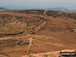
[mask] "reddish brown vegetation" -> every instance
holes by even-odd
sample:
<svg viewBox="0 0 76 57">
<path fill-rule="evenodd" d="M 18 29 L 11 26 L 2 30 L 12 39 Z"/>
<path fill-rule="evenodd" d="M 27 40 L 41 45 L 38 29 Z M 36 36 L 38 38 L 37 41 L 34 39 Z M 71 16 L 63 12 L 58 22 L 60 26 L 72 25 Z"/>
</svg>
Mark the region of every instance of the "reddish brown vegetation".
<svg viewBox="0 0 76 57">
<path fill-rule="evenodd" d="M 6 52 L 12 57 L 18 57 L 26 53 L 27 49 L 28 42 L 26 41 L 29 37 L 30 39 L 30 36 L 34 38 L 32 47 L 31 48 L 30 53 L 38 53 L 43 52 L 54 51 L 62 49 L 75 49 L 76 47 L 76 30 L 75 32 L 76 28 L 76 13 L 59 12 L 55 11 L 49 11 L 47 12 L 47 16 L 46 16 L 43 14 L 44 10 L 20 10 L 16 11 L 12 11 L 4 12 L 0 12 L 0 43 L 1 51 Z M 34 35 L 29 35 L 32 34 Z M 13 55 L 14 54 L 16 55 Z"/>
</svg>

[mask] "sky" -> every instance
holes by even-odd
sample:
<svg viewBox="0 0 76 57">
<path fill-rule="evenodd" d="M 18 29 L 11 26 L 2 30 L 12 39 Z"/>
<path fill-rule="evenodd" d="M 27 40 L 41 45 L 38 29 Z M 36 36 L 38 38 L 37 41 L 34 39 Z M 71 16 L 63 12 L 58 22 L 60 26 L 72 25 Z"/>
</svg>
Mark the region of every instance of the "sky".
<svg viewBox="0 0 76 57">
<path fill-rule="evenodd" d="M 10 9 L 36 9 L 41 8 L 39 9 L 52 8 L 60 7 L 69 8 L 76 8 L 76 0 L 0 0 L 0 7 L 2 7 Z"/>
</svg>

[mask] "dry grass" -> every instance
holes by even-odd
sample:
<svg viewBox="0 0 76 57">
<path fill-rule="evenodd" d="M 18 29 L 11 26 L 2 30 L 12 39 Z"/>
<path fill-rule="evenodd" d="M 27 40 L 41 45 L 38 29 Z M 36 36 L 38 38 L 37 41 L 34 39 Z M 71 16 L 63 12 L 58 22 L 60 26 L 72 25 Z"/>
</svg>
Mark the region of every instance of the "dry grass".
<svg viewBox="0 0 76 57">
<path fill-rule="evenodd" d="M 33 41 L 32 47 L 31 47 L 29 55 L 30 54 L 35 54 L 39 53 L 52 52 L 49 56 L 51 55 L 52 56 L 55 56 L 51 54 L 54 54 L 53 53 L 53 51 L 59 51 L 61 49 L 75 49 L 76 47 L 76 34 L 73 30 L 73 32 L 69 32 L 73 29 L 71 28 L 76 29 L 76 25 L 75 22 L 76 24 L 75 16 L 76 14 L 74 13 L 57 12 L 53 11 L 48 11 L 47 15 L 48 15 L 50 16 L 45 16 L 43 15 L 43 11 L 41 10 L 42 11 L 36 10 L 38 11 L 28 11 L 26 14 L 26 10 L 24 13 L 24 11 L 20 11 L 16 12 L 18 11 L 1 12 L 0 13 L 0 50 L 1 52 L 5 52 L 6 53 L 12 57 L 20 57 L 24 55 L 25 53 L 26 55 L 27 48 L 29 43 L 28 40 L 31 37 L 33 37 L 34 40 Z M 43 55 L 41 53 L 41 56 L 46 56 L 46 57 L 48 56 L 47 54 L 43 54 Z M 33 35 L 30 35 L 32 31 Z M 39 55 L 40 57 L 40 54 Z"/>
</svg>

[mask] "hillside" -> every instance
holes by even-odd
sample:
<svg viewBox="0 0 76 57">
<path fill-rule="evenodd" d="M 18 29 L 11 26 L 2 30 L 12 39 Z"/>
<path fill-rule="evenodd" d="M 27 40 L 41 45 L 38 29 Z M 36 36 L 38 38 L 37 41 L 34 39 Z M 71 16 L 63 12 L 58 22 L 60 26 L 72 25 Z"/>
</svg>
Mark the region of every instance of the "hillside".
<svg viewBox="0 0 76 57">
<path fill-rule="evenodd" d="M 72 12 L 76 13 L 76 8 L 65 8 L 62 7 L 58 8 L 47 8 L 47 10 L 49 10 L 60 11 L 71 12 Z"/>
<path fill-rule="evenodd" d="M 31 36 L 33 39 L 33 43 L 30 50 L 30 54 L 33 53 L 40 53 L 47 52 L 58 51 L 62 49 L 76 49 L 76 40 L 75 42 L 76 38 L 76 13 L 63 12 L 57 11 L 47 11 L 47 15 L 44 15 L 44 10 L 16 10 L 14 11 L 0 12 L 0 51 L 3 52 L 7 53 L 8 54 L 12 57 L 20 57 L 25 54 L 26 54 L 27 48 L 29 43 L 28 40 Z"/>
<path fill-rule="evenodd" d="M 1 7 L 0 6 L 0 11 L 8 11 L 8 9 Z"/>
</svg>

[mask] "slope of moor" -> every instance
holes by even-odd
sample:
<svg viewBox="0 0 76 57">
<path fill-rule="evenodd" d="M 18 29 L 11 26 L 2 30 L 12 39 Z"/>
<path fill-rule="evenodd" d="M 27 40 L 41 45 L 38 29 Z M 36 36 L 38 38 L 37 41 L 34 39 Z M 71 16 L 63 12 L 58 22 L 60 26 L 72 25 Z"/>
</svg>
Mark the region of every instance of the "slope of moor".
<svg viewBox="0 0 76 57">
<path fill-rule="evenodd" d="M 33 43 L 30 50 L 30 53 L 38 53 L 45 52 L 54 51 L 62 49 L 76 49 L 76 13 L 61 12 L 53 11 L 47 11 L 47 15 L 45 15 L 43 14 L 44 10 L 17 10 L 15 11 L 10 11 L 0 12 L 0 51 L 4 52 L 8 54 L 12 57 L 17 57 L 21 56 L 26 53 L 28 45 L 29 44 L 28 40 L 31 36 L 33 39 Z M 13 55 L 14 54 L 16 55 Z"/>
</svg>

